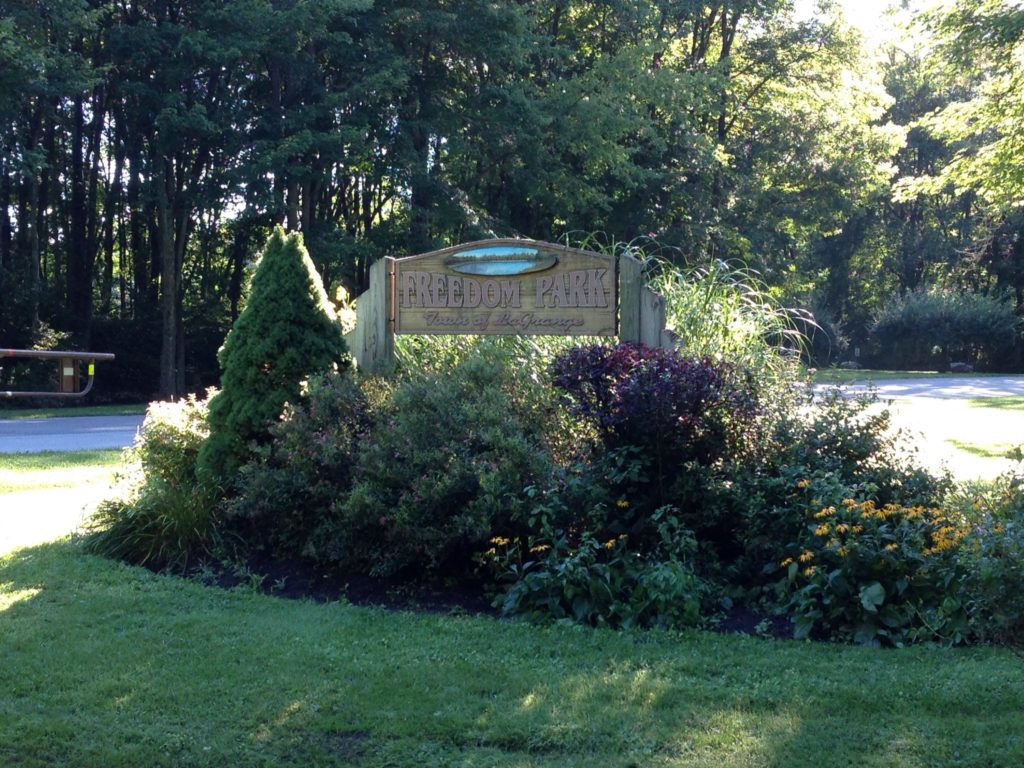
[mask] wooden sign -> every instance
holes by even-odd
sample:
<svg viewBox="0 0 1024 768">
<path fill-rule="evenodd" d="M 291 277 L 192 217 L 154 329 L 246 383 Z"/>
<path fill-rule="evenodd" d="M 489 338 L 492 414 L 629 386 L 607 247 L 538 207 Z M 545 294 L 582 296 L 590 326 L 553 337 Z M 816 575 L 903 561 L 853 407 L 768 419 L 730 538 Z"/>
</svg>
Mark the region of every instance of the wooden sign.
<svg viewBox="0 0 1024 768">
<path fill-rule="evenodd" d="M 615 257 L 535 241 L 507 239 L 471 243 L 422 255 L 395 260 L 392 287 L 394 330 L 396 334 L 494 334 L 614 336 L 617 330 Z"/>
</svg>

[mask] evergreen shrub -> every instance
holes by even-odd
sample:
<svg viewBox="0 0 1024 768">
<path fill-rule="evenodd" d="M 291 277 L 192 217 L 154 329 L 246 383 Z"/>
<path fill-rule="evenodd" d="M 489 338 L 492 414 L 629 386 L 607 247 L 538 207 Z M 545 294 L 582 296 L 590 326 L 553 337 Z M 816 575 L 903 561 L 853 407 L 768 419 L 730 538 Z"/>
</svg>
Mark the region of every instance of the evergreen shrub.
<svg viewBox="0 0 1024 768">
<path fill-rule="evenodd" d="M 246 306 L 237 319 L 217 357 L 223 371 L 220 390 L 209 403 L 210 437 L 199 452 L 200 473 L 225 488 L 230 487 L 234 475 L 250 456 L 251 444 L 266 444 L 270 438 L 270 425 L 279 418 L 286 402 L 299 402 L 302 382 L 313 374 L 347 364 L 346 348 L 341 329 L 318 274 L 298 234 L 286 234 L 278 227 L 268 242 L 256 268 Z"/>
</svg>

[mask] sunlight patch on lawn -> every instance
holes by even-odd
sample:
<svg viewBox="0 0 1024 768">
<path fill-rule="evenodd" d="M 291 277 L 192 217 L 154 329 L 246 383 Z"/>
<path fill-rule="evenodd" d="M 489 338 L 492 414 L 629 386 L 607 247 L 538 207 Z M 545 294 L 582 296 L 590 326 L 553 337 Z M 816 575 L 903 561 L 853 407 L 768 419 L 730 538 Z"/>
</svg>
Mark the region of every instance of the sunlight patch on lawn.
<svg viewBox="0 0 1024 768">
<path fill-rule="evenodd" d="M 13 585 L 9 583 L 0 584 L 0 613 L 4 612 L 14 605 L 31 599 L 41 592 L 41 588 L 29 588 L 16 591 L 12 591 Z"/>
<path fill-rule="evenodd" d="M 10 492 L 0 495 L 0 556 L 18 549 L 61 539 L 79 529 L 101 500 L 111 495 L 109 483 L 97 482 L 70 488 L 49 488 L 18 492 Z"/>
<path fill-rule="evenodd" d="M 1013 463 L 1005 454 L 1024 436 L 1024 413 L 1012 409 L 974 408 L 973 401 L 942 398 L 919 398 L 895 399 L 890 406 L 894 426 L 905 430 L 909 448 L 917 450 L 917 458 L 934 470 L 946 466 L 958 480 L 990 478 L 1013 468 Z"/>
<path fill-rule="evenodd" d="M 6 469 L 0 469 L 0 494 L 34 490 L 61 488 L 72 488 L 86 484 L 103 483 L 111 485 L 117 468 L 101 466 L 86 466 L 50 471 L 22 471 Z"/>
</svg>

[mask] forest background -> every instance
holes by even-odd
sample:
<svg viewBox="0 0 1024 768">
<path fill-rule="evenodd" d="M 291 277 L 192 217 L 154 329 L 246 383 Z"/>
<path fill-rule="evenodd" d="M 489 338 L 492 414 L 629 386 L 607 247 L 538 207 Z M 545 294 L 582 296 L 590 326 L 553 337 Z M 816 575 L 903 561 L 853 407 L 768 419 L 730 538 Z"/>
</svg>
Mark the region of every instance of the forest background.
<svg viewBox="0 0 1024 768">
<path fill-rule="evenodd" d="M 252 263 L 275 224 L 301 233 L 331 295 L 359 295 L 374 260 L 497 235 L 607 245 L 637 240 L 682 267 L 718 259 L 755 270 L 782 304 L 812 312 L 818 325 L 814 363 L 854 358 L 893 365 L 948 364 L 950 352 L 921 335 L 916 355 L 888 356 L 877 323 L 887 309 L 913 297 L 978 297 L 1022 315 L 1024 299 L 1024 6 L 1011 0 L 953 0 L 930 10 L 904 3 L 911 25 L 900 39 L 869 44 L 829 1 L 808 17 L 785 0 L 546 0 L 539 2 L 455 0 L 0 0 L 0 344 L 6 347 L 68 347 L 116 352 L 109 388 L 117 396 L 175 396 L 217 383 L 216 351 L 241 307 Z M 1020 370 L 1024 359 L 1019 327 L 1003 327 L 1001 347 L 978 361 L 993 369 Z"/>
</svg>

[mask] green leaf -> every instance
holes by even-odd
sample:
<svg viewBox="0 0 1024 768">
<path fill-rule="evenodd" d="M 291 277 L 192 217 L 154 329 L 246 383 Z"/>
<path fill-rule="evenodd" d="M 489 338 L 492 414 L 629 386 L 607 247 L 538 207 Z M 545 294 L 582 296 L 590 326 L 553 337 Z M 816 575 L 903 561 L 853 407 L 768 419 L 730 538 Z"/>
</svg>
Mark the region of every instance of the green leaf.
<svg viewBox="0 0 1024 768">
<path fill-rule="evenodd" d="M 799 640 L 808 638 L 814 626 L 814 619 L 808 616 L 802 616 L 797 618 L 794 625 L 794 638 Z"/>
<path fill-rule="evenodd" d="M 861 588 L 859 595 L 861 604 L 864 609 L 871 613 L 877 613 L 878 607 L 884 603 L 886 595 L 884 587 L 878 582 L 874 582 L 871 584 Z"/>
<path fill-rule="evenodd" d="M 861 645 L 872 647 L 876 647 L 880 645 L 878 637 L 878 628 L 870 624 L 863 623 L 858 626 L 854 636 L 854 641 Z"/>
</svg>

